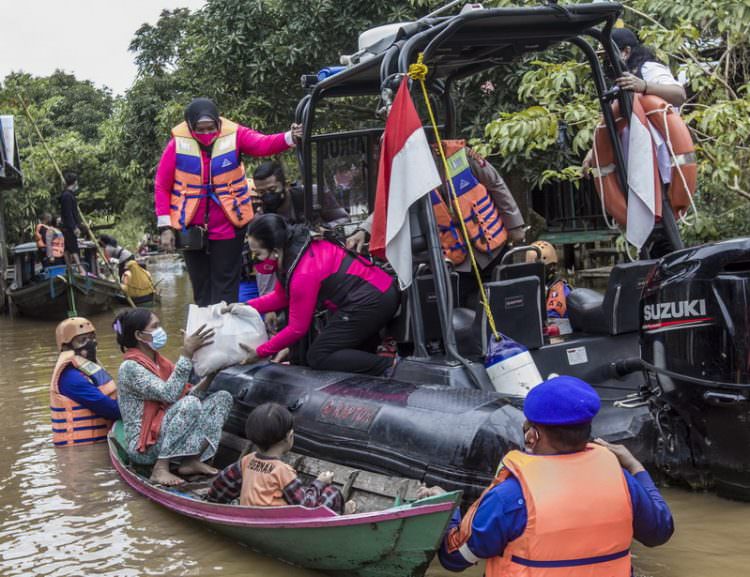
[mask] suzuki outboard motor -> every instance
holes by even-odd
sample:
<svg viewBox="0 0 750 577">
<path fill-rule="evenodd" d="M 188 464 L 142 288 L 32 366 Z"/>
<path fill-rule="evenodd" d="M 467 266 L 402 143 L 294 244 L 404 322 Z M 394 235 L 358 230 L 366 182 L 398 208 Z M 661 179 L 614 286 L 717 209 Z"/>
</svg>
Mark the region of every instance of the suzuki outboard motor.
<svg viewBox="0 0 750 577">
<path fill-rule="evenodd" d="M 655 267 L 644 289 L 641 314 L 641 352 L 650 385 L 656 385 L 655 417 L 662 436 L 665 464 L 669 465 L 670 455 L 688 447 L 695 465 L 709 472 L 719 495 L 750 501 L 750 239 L 738 239 L 682 250 L 667 256 Z M 673 410 L 677 419 L 668 417 Z M 674 463 L 681 459 L 675 454 Z"/>
</svg>

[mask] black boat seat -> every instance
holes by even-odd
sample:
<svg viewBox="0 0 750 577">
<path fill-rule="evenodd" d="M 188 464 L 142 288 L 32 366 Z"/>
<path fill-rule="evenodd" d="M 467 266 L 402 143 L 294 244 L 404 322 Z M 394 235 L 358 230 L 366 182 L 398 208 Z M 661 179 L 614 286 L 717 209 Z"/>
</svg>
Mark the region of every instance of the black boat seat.
<svg viewBox="0 0 750 577">
<path fill-rule="evenodd" d="M 540 303 L 537 297 L 540 290 L 538 277 L 533 276 L 501 281 L 496 281 L 484 284 L 488 299 L 495 321 L 497 330 L 531 349 L 540 348 L 544 344 L 542 319 L 539 309 Z M 466 324 L 469 317 L 465 309 L 456 309 L 454 316 L 454 325 L 459 352 L 467 356 L 480 356 L 485 353 L 491 334 L 488 320 L 484 308 L 478 303 L 472 326 L 467 329 Z"/>
<path fill-rule="evenodd" d="M 568 313 L 572 327 L 576 330 L 592 333 L 616 335 L 639 330 L 640 301 L 641 293 L 647 276 L 657 261 L 652 259 L 615 265 L 611 271 L 606 293 L 602 295 L 589 289 L 574 289 L 567 298 Z"/>
<path fill-rule="evenodd" d="M 576 288 L 571 291 L 567 298 L 567 310 L 571 325 L 576 330 L 591 333 L 608 332 L 603 305 L 604 298 L 604 294 L 588 288 Z"/>
<path fill-rule="evenodd" d="M 530 262 L 524 262 L 501 264 L 495 267 L 492 272 L 492 282 L 505 281 L 527 277 L 535 277 L 539 279 L 539 301 L 540 319 L 544 325 L 545 320 L 544 316 L 546 313 L 546 300 L 545 269 L 544 263 L 540 260 Z"/>
</svg>

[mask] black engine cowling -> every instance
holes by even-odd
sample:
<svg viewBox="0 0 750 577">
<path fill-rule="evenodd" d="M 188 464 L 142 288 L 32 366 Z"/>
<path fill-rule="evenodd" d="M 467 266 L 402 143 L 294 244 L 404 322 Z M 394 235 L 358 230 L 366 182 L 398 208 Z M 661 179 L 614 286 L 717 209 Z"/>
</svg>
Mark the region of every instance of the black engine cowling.
<svg viewBox="0 0 750 577">
<path fill-rule="evenodd" d="M 644 289 L 641 312 L 641 351 L 650 382 L 658 386 L 661 400 L 669 405 L 689 426 L 689 443 L 693 450 L 695 463 L 709 467 L 718 493 L 750 501 L 750 353 L 750 239 L 738 239 L 682 250 L 665 257 L 653 270 Z"/>
</svg>

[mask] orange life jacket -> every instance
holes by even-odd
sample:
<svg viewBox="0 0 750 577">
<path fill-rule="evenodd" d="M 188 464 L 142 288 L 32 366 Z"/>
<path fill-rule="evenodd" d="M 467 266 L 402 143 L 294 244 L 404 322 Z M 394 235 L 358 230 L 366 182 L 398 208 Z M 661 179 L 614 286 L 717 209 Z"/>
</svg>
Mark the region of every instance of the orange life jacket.
<svg viewBox="0 0 750 577">
<path fill-rule="evenodd" d="M 502 556 L 487 559 L 485 577 L 631 577 L 630 548 L 633 536 L 633 512 L 626 479 L 616 457 L 605 448 L 591 444 L 583 451 L 569 454 L 545 456 L 512 451 L 505 456 L 502 469 L 485 493 L 512 475 L 518 480 L 522 488 L 527 510 L 527 525 L 521 536 L 507 544 Z M 462 550 L 470 536 L 471 523 L 481 500 L 481 496 L 468 511 L 459 527 L 452 530 L 447 537 L 448 551 Z"/>
<path fill-rule="evenodd" d="M 88 409 L 77 404 L 71 399 L 60 393 L 59 388 L 59 380 L 65 368 L 71 365 L 86 375 L 101 392 L 113 399 L 117 397 L 115 384 L 111 376 L 100 366 L 70 351 L 62 351 L 58 358 L 53 373 L 50 385 L 50 404 L 53 438 L 54 446 L 74 446 L 104 441 L 108 430 L 112 426 L 112 421 L 100 417 Z"/>
<path fill-rule="evenodd" d="M 567 284 L 563 279 L 558 279 L 550 285 L 547 294 L 546 307 L 547 315 L 560 318 L 567 318 L 567 307 L 566 290 Z"/>
<path fill-rule="evenodd" d="M 221 117 L 221 133 L 213 143 L 209 168 L 208 186 L 204 184 L 202 153 L 199 143 L 194 139 L 186 122 L 180 124 L 172 129 L 172 134 L 175 140 L 175 149 L 176 159 L 174 181 L 170 206 L 170 220 L 173 228 L 181 229 L 190 225 L 201 199 L 207 197 L 207 202 L 218 201 L 228 219 L 237 228 L 245 226 L 253 217 L 253 211 L 251 190 L 237 146 L 237 124 Z"/>
<path fill-rule="evenodd" d="M 64 257 L 64 237 L 61 231 L 54 227 L 40 223 L 36 225 L 35 234 L 35 239 L 37 247 L 41 250 L 47 250 L 47 256 L 55 259 Z M 46 228 L 47 230 L 52 232 L 52 236 L 49 247 L 47 247 L 46 239 L 44 237 L 41 232 L 42 228 Z"/>
<path fill-rule="evenodd" d="M 651 95 L 634 94 L 633 103 L 633 111 L 644 124 L 650 123 L 665 141 L 671 160 L 671 180 L 668 191 L 670 202 L 676 218 L 683 215 L 691 203 L 691 197 L 695 193 L 697 184 L 697 168 L 694 144 L 688 128 L 681 116 L 675 112 L 671 105 L 659 97 Z M 596 189 L 603 201 L 605 209 L 622 227 L 627 224 L 627 193 L 623 191 L 616 173 L 616 162 L 613 145 L 606 127 L 602 122 L 596 129 L 594 137 L 594 152 L 592 172 Z M 656 184 L 656 194 L 655 205 L 657 218 L 661 216 L 662 208 L 662 188 L 656 158 L 656 147 L 652 140 L 654 169 Z M 620 116 L 619 103 L 615 102 L 611 105 L 619 136 L 627 125 L 626 119 Z"/>
<path fill-rule="evenodd" d="M 507 233 L 499 211 L 488 191 L 478 180 L 472 171 L 469 163 L 464 140 L 443 140 L 449 171 L 448 176 L 452 181 L 470 241 L 476 249 L 484 253 L 490 253 L 503 246 L 507 240 Z M 455 220 L 459 215 L 452 212 L 453 202 L 448 205 L 439 191 L 432 191 L 431 197 L 443 251 L 446 257 L 456 265 L 461 264 L 465 259 L 468 252 L 460 224 Z"/>
</svg>

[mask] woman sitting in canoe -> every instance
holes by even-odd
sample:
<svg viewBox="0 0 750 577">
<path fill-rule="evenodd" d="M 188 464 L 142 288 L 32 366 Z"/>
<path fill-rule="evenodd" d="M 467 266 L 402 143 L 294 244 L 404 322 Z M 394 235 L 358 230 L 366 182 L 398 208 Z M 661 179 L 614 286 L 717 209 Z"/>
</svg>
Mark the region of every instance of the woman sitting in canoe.
<svg viewBox="0 0 750 577">
<path fill-rule="evenodd" d="M 169 460 L 182 459 L 178 472 L 181 476 L 201 474 L 213 475 L 219 471 L 206 463 L 216 452 L 223 426 L 229 414 L 233 400 L 231 394 L 223 390 L 203 398 L 210 379 L 205 377 L 195 388 L 187 383 L 192 369 L 192 356 L 199 349 L 211 343 L 214 332 L 201 327 L 192 335 L 185 335 L 181 356 L 175 365 L 158 352 L 167 342 L 167 335 L 156 315 L 144 308 L 128 309 L 118 315 L 113 325 L 124 359 L 118 374 L 119 399 L 128 453 L 133 462 L 153 466 L 151 481 L 169 486 L 180 485 L 185 480 L 169 471 Z"/>
<path fill-rule="evenodd" d="M 248 417 L 246 424 L 246 437 L 261 451 L 251 453 L 224 469 L 215 480 L 207 496 L 208 501 L 228 503 L 238 498 L 241 506 L 272 506 L 299 505 L 311 508 L 326 506 L 336 512 L 350 514 L 355 511 L 355 504 L 352 500 L 344 504 L 342 495 L 338 488 L 331 485 L 334 474 L 329 471 L 321 472 L 310 485 L 304 485 L 293 468 L 280 459 L 292 449 L 294 437 L 293 416 L 286 408 L 276 403 L 265 403 L 255 408 Z"/>
<path fill-rule="evenodd" d="M 315 338 L 306 353 L 307 364 L 314 369 L 392 376 L 395 365 L 395 359 L 374 354 L 380 340 L 379 332 L 393 317 L 399 305 L 400 293 L 394 279 L 383 270 L 334 242 L 313 236 L 310 230 L 300 225 L 289 225 L 280 215 L 268 213 L 255 217 L 248 226 L 247 235 L 249 247 L 257 260 L 256 271 L 263 274 L 275 274 L 277 279 L 273 292 L 246 302 L 262 314 L 288 309 L 288 325 L 256 349 L 249 349 L 246 364 L 272 357 L 303 339 L 311 326 L 317 309 L 327 309 L 330 313 L 325 326 Z M 231 311 L 232 304 L 223 311 Z"/>
</svg>

